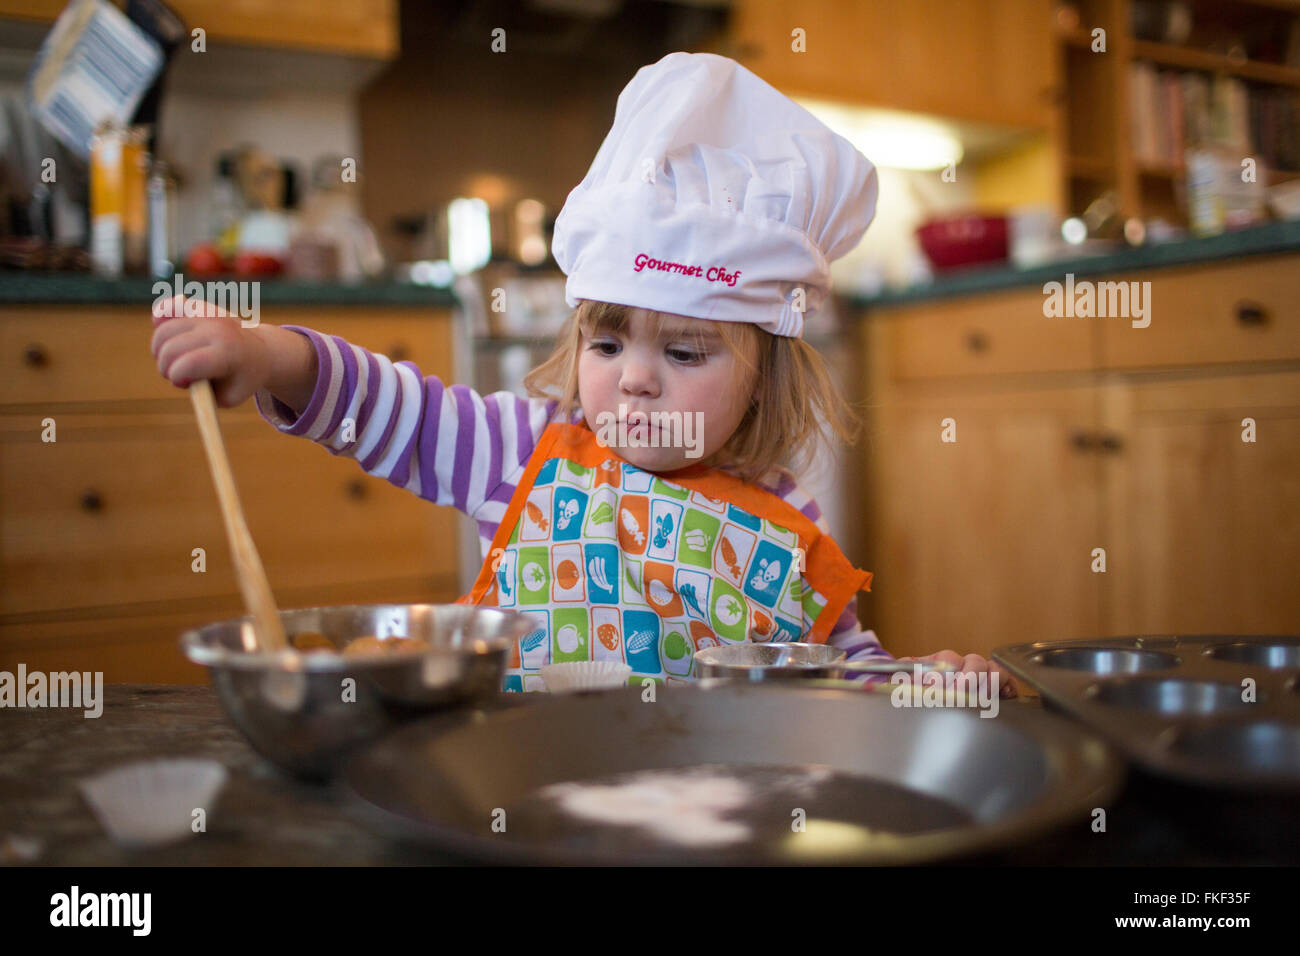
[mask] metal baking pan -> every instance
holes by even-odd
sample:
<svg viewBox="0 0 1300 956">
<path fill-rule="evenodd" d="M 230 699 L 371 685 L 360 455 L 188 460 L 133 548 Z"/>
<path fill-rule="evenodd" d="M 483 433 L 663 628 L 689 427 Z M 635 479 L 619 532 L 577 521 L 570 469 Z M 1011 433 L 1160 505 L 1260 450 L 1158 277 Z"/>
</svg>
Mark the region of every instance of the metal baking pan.
<svg viewBox="0 0 1300 956">
<path fill-rule="evenodd" d="M 369 820 L 387 834 L 485 861 L 554 864 L 734 864 L 919 863 L 1004 848 L 1059 826 L 1088 827 L 1093 809 L 1107 804 L 1122 784 L 1122 763 L 1100 739 L 1053 715 L 1009 705 L 990 720 L 967 708 L 896 709 L 887 697 L 842 689 L 840 682 L 781 684 L 719 681 L 661 690 L 654 701 L 645 701 L 640 688 L 566 697 L 531 695 L 535 700 L 507 709 L 433 718 L 402 728 L 351 758 L 343 780 L 368 809 Z M 684 816 L 635 825 L 573 814 L 554 794 L 593 794 L 600 786 L 674 786 L 709 779 L 740 790 L 742 796 L 708 822 L 715 829 L 690 830 L 700 805 L 676 803 Z"/>
<path fill-rule="evenodd" d="M 1013 645 L 995 650 L 994 659 L 1037 690 L 1047 705 L 1074 718 L 1106 737 L 1146 771 L 1200 785 L 1275 791 L 1300 790 L 1300 636 L 1160 635 Z M 1253 687 L 1253 702 L 1245 691 Z"/>
</svg>

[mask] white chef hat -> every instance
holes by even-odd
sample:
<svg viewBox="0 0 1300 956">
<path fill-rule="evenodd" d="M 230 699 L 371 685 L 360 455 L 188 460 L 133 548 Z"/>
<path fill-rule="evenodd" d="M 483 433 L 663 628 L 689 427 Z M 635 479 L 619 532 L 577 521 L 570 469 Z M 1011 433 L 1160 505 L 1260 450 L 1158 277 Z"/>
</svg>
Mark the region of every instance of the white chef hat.
<svg viewBox="0 0 1300 956">
<path fill-rule="evenodd" d="M 750 322 L 781 336 L 799 337 L 805 316 L 818 310 L 830 288 L 829 263 L 853 249 L 874 217 L 878 188 L 875 168 L 857 149 L 805 110 L 735 61 L 714 54 L 675 52 L 639 70 L 618 98 L 614 122 L 584 179 L 571 191 L 554 227 L 553 255 L 566 276 L 566 302 L 571 308 L 588 299 L 719 321 Z M 803 289 L 803 312 L 798 311 L 797 289 Z"/>
</svg>

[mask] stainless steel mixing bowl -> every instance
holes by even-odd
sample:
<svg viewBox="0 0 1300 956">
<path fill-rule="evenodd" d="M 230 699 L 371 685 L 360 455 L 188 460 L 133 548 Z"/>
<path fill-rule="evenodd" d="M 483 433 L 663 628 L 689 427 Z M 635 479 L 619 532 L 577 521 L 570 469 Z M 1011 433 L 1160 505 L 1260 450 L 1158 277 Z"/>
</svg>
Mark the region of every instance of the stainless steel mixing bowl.
<svg viewBox="0 0 1300 956">
<path fill-rule="evenodd" d="M 353 747 L 376 737 L 402 721 L 448 707 L 472 704 L 500 692 L 509 647 L 535 626 L 529 618 L 515 612 L 464 605 L 383 604 L 281 610 L 280 616 L 286 635 L 319 632 L 340 651 L 351 639 L 369 635 L 384 639 L 403 637 L 423 639 L 434 650 L 350 658 L 334 653 L 258 652 L 249 617 L 221 621 L 187 632 L 179 638 L 187 658 L 207 668 L 226 713 L 259 752 L 281 768 L 299 776 L 321 779 L 330 776 Z"/>
</svg>

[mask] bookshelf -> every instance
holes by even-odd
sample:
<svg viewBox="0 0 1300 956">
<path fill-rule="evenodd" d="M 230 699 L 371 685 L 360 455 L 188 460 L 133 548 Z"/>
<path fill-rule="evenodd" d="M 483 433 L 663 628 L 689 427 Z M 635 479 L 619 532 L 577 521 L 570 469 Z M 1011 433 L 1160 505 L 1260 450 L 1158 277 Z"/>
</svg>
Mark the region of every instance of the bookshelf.
<svg viewBox="0 0 1300 956">
<path fill-rule="evenodd" d="M 1158 218 L 1187 227 L 1185 149 L 1207 147 L 1255 159 L 1259 189 L 1300 178 L 1300 0 L 1186 0 L 1180 5 L 1189 16 L 1172 25 L 1159 13 L 1162 4 L 1131 0 L 1058 0 L 1054 5 L 1059 113 L 1056 129 L 1064 212 L 1076 216 L 1103 193 L 1113 192 L 1123 217 Z M 1105 52 L 1095 50 L 1093 29 L 1105 30 Z"/>
</svg>

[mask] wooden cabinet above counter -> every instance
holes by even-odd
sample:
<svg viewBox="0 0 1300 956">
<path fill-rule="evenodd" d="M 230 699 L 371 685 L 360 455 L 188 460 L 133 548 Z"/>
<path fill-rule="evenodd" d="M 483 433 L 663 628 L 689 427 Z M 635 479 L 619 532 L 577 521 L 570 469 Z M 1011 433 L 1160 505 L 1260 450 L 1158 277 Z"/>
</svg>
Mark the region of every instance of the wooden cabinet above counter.
<svg viewBox="0 0 1300 956">
<path fill-rule="evenodd" d="M 716 52 L 731 56 L 785 93 L 1028 128 L 1048 129 L 1054 109 L 1051 6 L 1048 0 L 911 0 L 905 3 L 863 3 L 858 0 L 738 0 L 732 6 L 732 28 Z M 793 49 L 795 30 L 803 30 L 804 50 Z"/>
<path fill-rule="evenodd" d="M 394 59 L 399 52 L 398 0 L 351 0 L 341 3 L 321 3 L 314 0 L 169 0 L 169 4 L 190 29 L 203 28 L 209 41 L 388 59 Z M 67 5 L 67 0 L 0 0 L 0 17 L 54 21 Z"/>
</svg>

